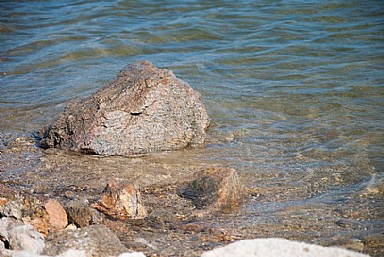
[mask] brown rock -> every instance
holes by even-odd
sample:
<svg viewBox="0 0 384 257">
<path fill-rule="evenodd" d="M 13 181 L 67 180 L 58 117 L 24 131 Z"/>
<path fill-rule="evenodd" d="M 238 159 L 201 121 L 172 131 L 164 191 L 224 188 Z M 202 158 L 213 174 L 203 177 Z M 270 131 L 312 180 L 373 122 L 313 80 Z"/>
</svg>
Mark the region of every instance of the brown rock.
<svg viewBox="0 0 384 257">
<path fill-rule="evenodd" d="M 53 230 L 58 230 L 52 226 L 49 221 L 50 221 L 50 217 L 48 213 L 45 209 L 43 205 L 38 201 L 34 202 L 33 199 L 27 204 L 29 205 L 29 209 L 27 210 L 23 210 L 26 215 L 22 218 L 22 222 L 30 224 L 39 232 L 45 236 L 48 235 L 49 232 Z"/>
<path fill-rule="evenodd" d="M 181 190 L 180 194 L 181 196 L 191 200 L 197 209 L 201 209 L 208 208 L 214 211 L 225 211 L 232 210 L 240 204 L 244 194 L 244 188 L 240 181 L 236 170 L 227 168 L 207 168 L 198 173 L 198 178 L 188 183 Z"/>
<path fill-rule="evenodd" d="M 101 213 L 85 204 L 84 201 L 76 200 L 72 200 L 66 207 L 69 223 L 75 224 L 78 227 L 85 227 L 93 224 L 97 224 L 102 222 L 103 218 Z"/>
<path fill-rule="evenodd" d="M 32 219 L 29 217 L 24 218 L 23 221 L 24 222 L 28 224 L 30 224 L 40 233 L 45 237 L 52 231 L 52 227 L 49 222 L 49 218 L 48 215 L 44 217 L 36 217 L 33 219 Z"/>
<path fill-rule="evenodd" d="M 2 209 L 10 200 L 4 197 L 0 197 L 0 209 Z"/>
<path fill-rule="evenodd" d="M 67 216 L 67 214 L 65 210 L 61 204 L 57 201 L 53 199 L 51 199 L 47 201 L 47 202 L 44 206 L 44 207 L 47 212 L 49 216 L 49 222 L 51 226 L 57 229 L 62 229 L 66 227 L 68 223 Z"/>
<path fill-rule="evenodd" d="M 105 155 L 124 155 L 128 156 L 153 152 L 179 149 L 191 146 L 197 146 L 203 144 L 205 139 L 205 132 L 209 125 L 209 118 L 202 102 L 200 94 L 192 89 L 189 84 L 175 77 L 171 70 L 157 69 L 151 62 L 145 61 L 129 65 L 120 72 L 116 79 L 88 98 L 76 103 L 69 104 L 65 111 L 57 121 L 44 131 L 40 143 L 42 147 L 54 147 L 89 153 Z"/>
<path fill-rule="evenodd" d="M 0 183 L 0 208 L 10 201 L 11 200 L 15 199 L 17 195 L 17 192 L 16 192 L 12 189 L 5 185 L 1 182 Z"/>
<path fill-rule="evenodd" d="M 124 218 L 139 219 L 143 218 L 147 216 L 147 212 L 142 203 L 140 193 L 135 185 L 130 183 L 127 184 L 121 181 L 115 181 L 107 184 L 103 194 L 99 202 L 93 205 L 97 209 L 108 215 L 118 218 Z"/>
</svg>

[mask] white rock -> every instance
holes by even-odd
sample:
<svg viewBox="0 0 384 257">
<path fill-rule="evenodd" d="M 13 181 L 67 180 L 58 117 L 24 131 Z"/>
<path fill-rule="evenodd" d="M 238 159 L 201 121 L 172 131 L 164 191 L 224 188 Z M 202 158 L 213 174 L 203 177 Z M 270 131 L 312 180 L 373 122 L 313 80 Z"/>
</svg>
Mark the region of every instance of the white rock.
<svg viewBox="0 0 384 257">
<path fill-rule="evenodd" d="M 8 257 L 87 257 L 85 251 L 75 250 L 70 249 L 59 255 L 55 256 L 38 255 L 38 254 L 31 253 L 27 251 L 7 251 L 7 253 L 3 252 L 4 256 Z"/>
<path fill-rule="evenodd" d="M 1 212 L 0 210 L 1 216 L 8 217 L 13 217 L 17 219 L 21 219 L 23 217 L 22 213 L 23 205 L 22 199 L 16 199 L 18 200 L 11 201 L 6 204 L 1 210 Z"/>
<path fill-rule="evenodd" d="M 233 243 L 223 247 L 217 248 L 211 251 L 202 254 L 201 257 L 283 257 L 335 257 L 370 257 L 367 255 L 339 248 L 333 247 L 325 247 L 283 239 L 269 238 L 265 239 L 244 240 Z"/>
<path fill-rule="evenodd" d="M 32 254 L 38 254 L 42 253 L 45 245 L 43 236 L 38 232 L 29 224 L 25 224 L 19 220 L 11 218 L 2 218 L 0 221 L 0 237 L 2 241 L 8 242 L 11 250 L 15 250 L 26 251 Z"/>
<path fill-rule="evenodd" d="M 19 226 L 11 227 L 9 231 L 8 230 L 9 236 L 9 242 L 11 249 L 16 250 L 23 250 L 32 253 L 38 254 L 42 253 L 45 245 L 43 236 L 38 232 L 29 224 Z"/>
<path fill-rule="evenodd" d="M 9 218 L 4 217 L 0 219 L 0 238 L 3 242 L 4 240 L 8 241 L 9 240 L 8 229 L 8 224 L 10 220 L 10 218 Z"/>
<path fill-rule="evenodd" d="M 146 257 L 143 253 L 139 252 L 133 252 L 131 253 L 124 253 L 119 255 L 118 257 Z"/>
<path fill-rule="evenodd" d="M 70 249 L 65 252 L 61 254 L 56 256 L 57 257 L 75 257 L 73 256 L 80 257 L 86 257 L 86 255 L 85 251 L 75 250 Z"/>
</svg>

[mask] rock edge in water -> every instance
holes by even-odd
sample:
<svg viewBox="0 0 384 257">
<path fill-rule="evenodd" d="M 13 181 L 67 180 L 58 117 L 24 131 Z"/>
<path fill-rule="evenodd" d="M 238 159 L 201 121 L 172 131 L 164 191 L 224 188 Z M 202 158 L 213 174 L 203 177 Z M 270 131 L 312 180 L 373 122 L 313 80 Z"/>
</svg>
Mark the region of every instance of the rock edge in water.
<svg viewBox="0 0 384 257">
<path fill-rule="evenodd" d="M 139 155 L 154 152 L 182 149 L 191 146 L 198 146 L 203 144 L 205 140 L 205 133 L 210 123 L 208 115 L 201 99 L 201 95 L 190 87 L 188 83 L 176 78 L 172 71 L 165 69 L 158 69 L 151 62 L 143 61 L 129 65 L 118 74 L 115 80 L 105 86 L 89 97 L 77 102 L 69 104 L 64 112 L 57 121 L 42 131 L 40 145 L 45 148 L 53 147 L 80 152 L 104 155 L 122 155 L 126 156 Z"/>
</svg>

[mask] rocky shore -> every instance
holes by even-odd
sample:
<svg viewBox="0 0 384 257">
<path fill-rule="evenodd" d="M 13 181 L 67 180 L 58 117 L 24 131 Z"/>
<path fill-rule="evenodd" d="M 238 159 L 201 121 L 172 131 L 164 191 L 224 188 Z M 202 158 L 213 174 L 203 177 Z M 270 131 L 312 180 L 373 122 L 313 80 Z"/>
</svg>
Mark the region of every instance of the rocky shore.
<svg viewBox="0 0 384 257">
<path fill-rule="evenodd" d="M 108 184 L 106 189 L 95 209 L 88 202 L 74 201 L 64 207 L 57 201 L 53 199 L 39 199 L 32 196 L 23 196 L 0 183 L 0 255 L 6 257 L 44 257 L 48 256 L 63 257 L 146 257 L 143 252 L 135 252 L 123 245 L 119 238 L 103 223 L 107 219 L 118 219 L 122 221 L 129 219 L 142 219 L 147 218 L 147 214 L 142 205 L 139 193 L 136 188 L 131 185 Z M 339 248 L 329 248 L 281 239 L 256 239 L 254 240 L 241 240 L 235 243 L 203 253 L 200 257 L 214 257 L 218 256 L 225 257 L 235 256 L 246 257 L 277 257 L 281 256 L 294 257 L 302 256 L 311 257 L 333 256 L 338 257 L 367 257 L 368 255 L 357 253 Z M 203 198 L 193 193 L 195 189 L 204 186 L 203 191 L 213 191 L 218 185 L 212 187 L 200 178 L 189 183 L 182 194 L 189 193 L 200 199 L 198 206 L 213 205 L 215 211 L 222 206 L 222 202 L 233 201 L 233 195 L 220 196 L 218 201 L 206 199 L 210 197 L 203 193 Z M 234 240 L 228 235 L 227 241 Z M 227 176 L 226 180 L 234 180 Z M 181 251 L 179 256 L 185 256 Z M 157 256 L 157 254 L 152 254 L 148 256 Z M 217 191 L 223 191 L 223 187 Z M 226 184 L 224 189 L 228 189 Z"/>
<path fill-rule="evenodd" d="M 243 240 L 253 238 L 284 237 L 293 230 L 290 239 L 307 242 L 316 237 L 304 233 L 306 228 L 313 229 L 313 221 L 299 220 L 300 224 L 260 223 L 256 227 L 252 224 L 258 213 L 244 225 L 242 216 L 248 202 L 255 199 L 266 204 L 281 200 L 280 195 L 294 194 L 291 189 L 271 186 L 252 188 L 249 181 L 254 179 L 255 173 L 241 173 L 221 162 L 203 160 L 203 147 L 207 143 L 206 134 L 210 121 L 199 93 L 193 90 L 187 83 L 177 79 L 171 71 L 154 67 L 150 62 L 138 62 L 123 69 L 113 81 L 88 98 L 70 104 L 60 117 L 33 137 L 1 134 L 0 155 L 2 161 L 0 171 L 0 255 L 8 257 L 75 256 L 111 257 L 146 256 L 283 256 L 340 256 L 361 257 L 365 255 L 338 248 L 324 247 L 280 239 L 267 239 Z M 364 240 L 340 242 L 334 245 L 362 252 L 368 245 L 371 252 L 381 254 L 381 241 L 379 233 Z M 323 219 L 323 223 L 315 223 L 316 229 L 337 230 L 339 223 Z M 281 215 L 283 221 L 295 216 L 295 212 Z M 225 136 L 211 140 L 217 143 L 234 137 Z M 301 196 L 308 197 L 307 192 L 299 191 Z M 345 217 L 346 209 L 333 212 L 342 212 Z"/>
</svg>

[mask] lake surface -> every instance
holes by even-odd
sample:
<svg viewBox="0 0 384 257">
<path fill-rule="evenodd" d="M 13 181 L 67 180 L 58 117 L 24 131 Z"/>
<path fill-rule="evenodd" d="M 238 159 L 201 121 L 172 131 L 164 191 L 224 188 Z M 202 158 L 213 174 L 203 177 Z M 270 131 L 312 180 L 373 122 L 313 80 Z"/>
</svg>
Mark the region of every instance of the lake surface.
<svg viewBox="0 0 384 257">
<path fill-rule="evenodd" d="M 384 246 L 384 1 L 186 1 L 79 1 L 0 1 L 0 133 L 30 134 L 56 119 L 68 102 L 86 97 L 111 80 L 124 66 L 139 60 L 149 60 L 159 67 L 170 69 L 180 78 L 186 81 L 201 94 L 212 121 L 206 150 L 188 153 L 185 158 L 198 158 L 232 167 L 248 177 L 248 186 L 260 189 L 238 218 L 256 228 L 262 224 L 280 223 L 299 224 L 301 220 L 315 218 L 318 225 L 305 240 L 330 245 L 337 235 L 364 243 L 372 236 L 379 246 L 374 249 Z M 288 235 L 282 230 L 272 236 L 299 238 L 298 233 Z M 336 224 L 332 231 L 322 232 L 329 223 Z M 250 236 L 269 235 L 265 232 L 249 232 Z M 376 250 L 365 246 L 364 251 L 374 255 Z M 343 208 L 340 218 L 334 213 Z M 357 215 L 345 215 L 349 211 Z M 283 209 L 285 215 L 278 216 Z"/>
</svg>

